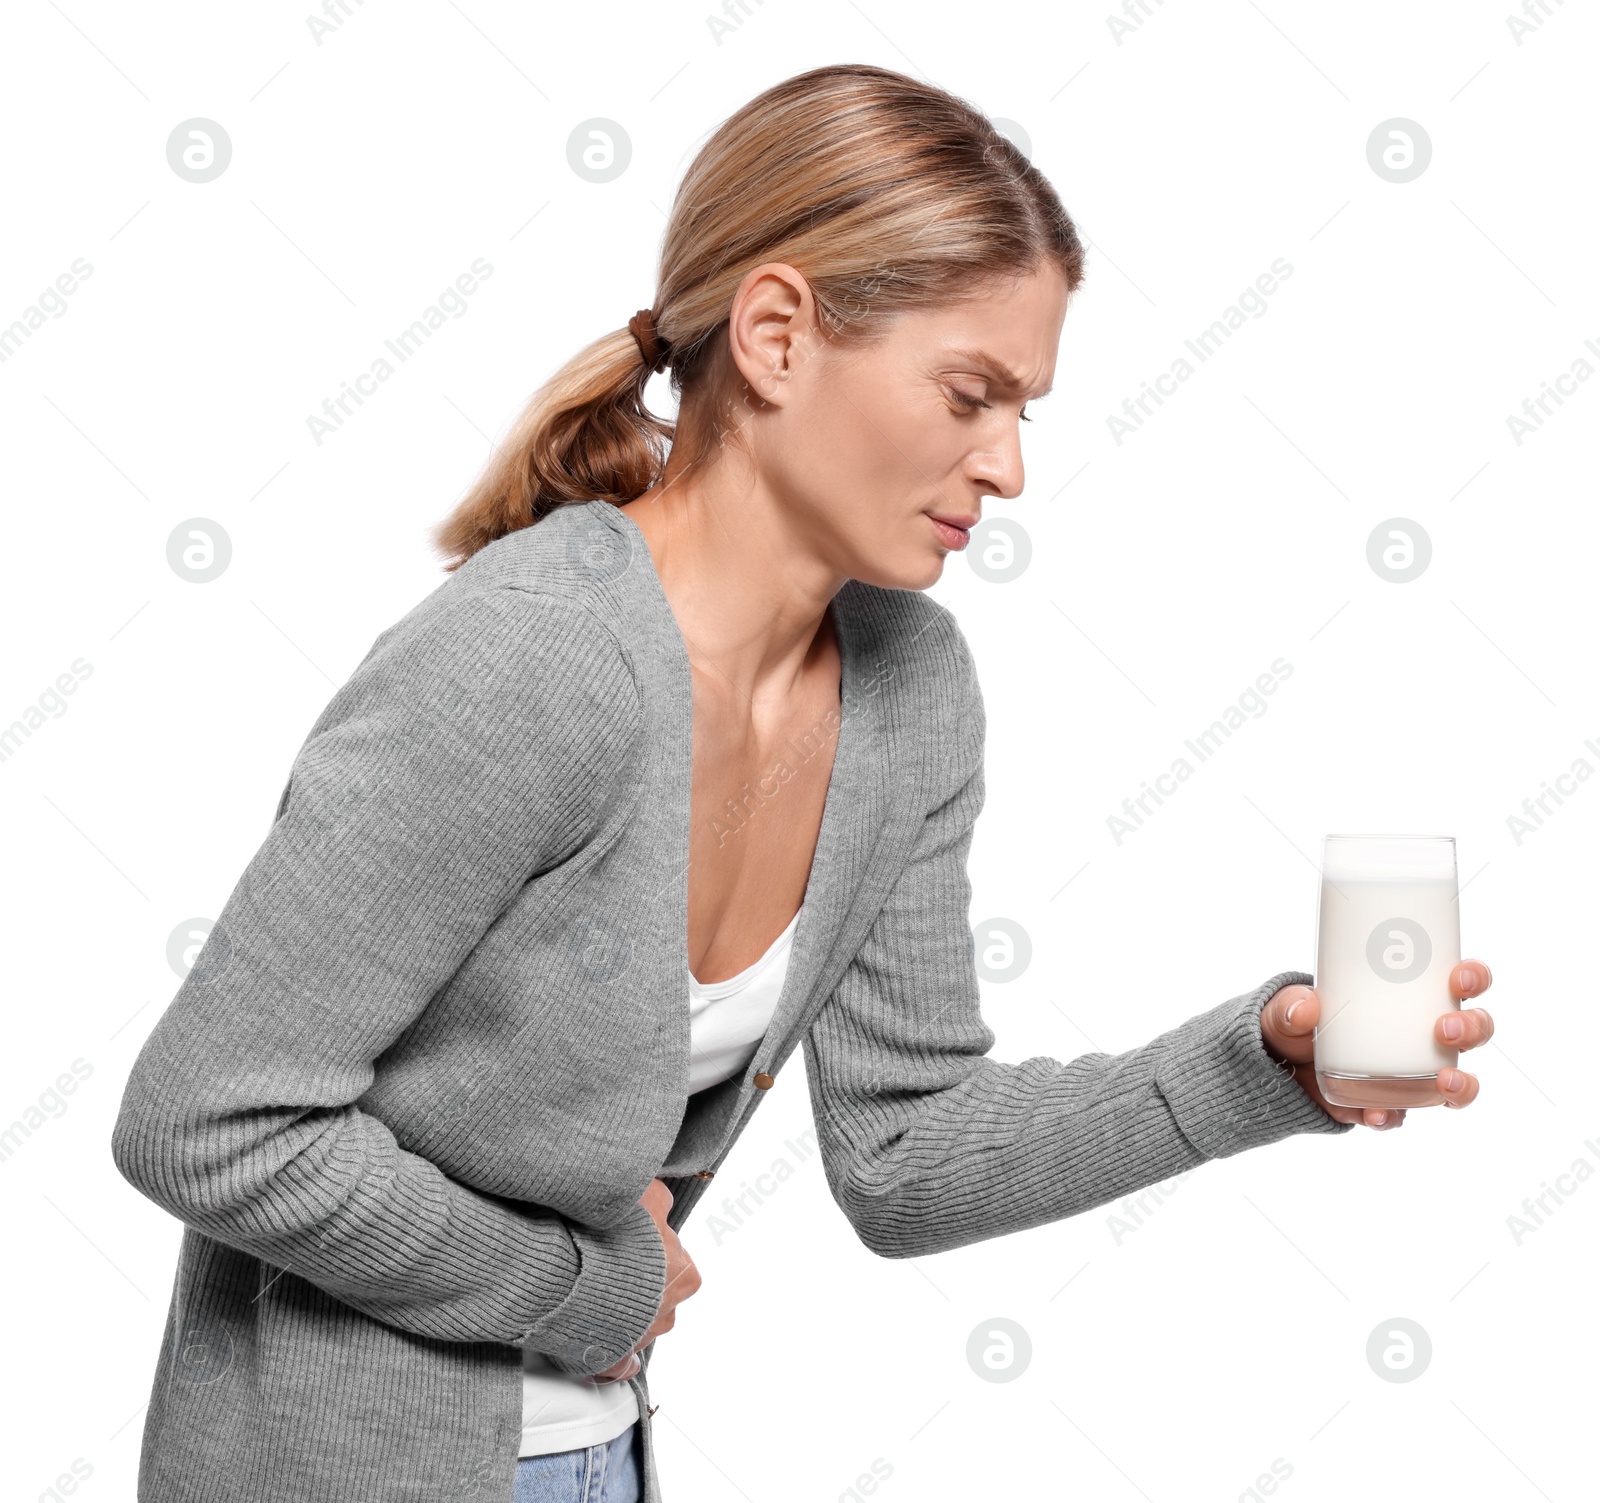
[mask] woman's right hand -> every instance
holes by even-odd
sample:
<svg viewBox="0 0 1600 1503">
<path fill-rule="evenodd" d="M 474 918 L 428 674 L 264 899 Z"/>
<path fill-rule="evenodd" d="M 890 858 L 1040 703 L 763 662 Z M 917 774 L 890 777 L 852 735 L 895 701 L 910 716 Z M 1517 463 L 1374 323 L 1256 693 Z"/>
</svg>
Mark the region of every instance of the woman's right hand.
<svg viewBox="0 0 1600 1503">
<path fill-rule="evenodd" d="M 660 1177 L 651 1181 L 640 1200 L 653 1219 L 661 1236 L 666 1255 L 666 1284 L 656 1317 L 642 1338 L 629 1353 L 611 1367 L 581 1380 L 595 1384 L 631 1379 L 642 1370 L 642 1361 L 637 1353 L 658 1335 L 674 1327 L 676 1305 L 697 1291 L 702 1283 L 695 1265 L 666 1219 L 673 1202 L 672 1194 Z"/>
</svg>

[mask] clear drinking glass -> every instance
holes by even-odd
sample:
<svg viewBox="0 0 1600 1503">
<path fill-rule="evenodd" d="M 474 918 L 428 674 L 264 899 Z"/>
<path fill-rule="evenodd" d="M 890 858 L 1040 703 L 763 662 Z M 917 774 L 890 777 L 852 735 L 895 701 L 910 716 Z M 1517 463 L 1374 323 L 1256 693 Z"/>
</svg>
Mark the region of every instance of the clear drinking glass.
<svg viewBox="0 0 1600 1503">
<path fill-rule="evenodd" d="M 1325 837 L 1318 925 L 1315 988 L 1321 1001 L 1321 1017 L 1314 1036 L 1314 1067 L 1319 1088 L 1330 1103 L 1353 1108 L 1430 1106 L 1443 1102 L 1435 1083 L 1438 1070 L 1457 1064 L 1459 1051 L 1434 1040 L 1437 1016 L 1460 1007 L 1449 986 L 1449 974 L 1460 961 L 1458 882 L 1454 837 L 1389 835 L 1330 835 Z"/>
</svg>

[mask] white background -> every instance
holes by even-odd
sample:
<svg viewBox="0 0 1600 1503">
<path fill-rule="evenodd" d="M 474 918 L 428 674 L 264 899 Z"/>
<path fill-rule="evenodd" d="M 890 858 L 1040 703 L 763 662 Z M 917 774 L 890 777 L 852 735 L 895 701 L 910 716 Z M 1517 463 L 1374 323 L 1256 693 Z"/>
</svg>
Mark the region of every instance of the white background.
<svg viewBox="0 0 1600 1503">
<path fill-rule="evenodd" d="M 23 717 L 80 658 L 91 670 L 0 763 L 12 1032 L 0 1059 L 0 1124 L 23 1115 L 77 1059 L 91 1072 L 0 1165 L 7 1341 L 5 1495 L 33 1500 L 79 1460 L 83 1498 L 129 1499 L 180 1228 L 119 1179 L 107 1148 L 123 1080 L 178 980 L 166 952 L 177 926 L 215 913 L 267 830 L 294 751 L 376 635 L 443 579 L 425 533 L 456 502 L 527 395 L 571 353 L 652 301 L 657 240 L 679 175 L 718 121 L 776 80 L 825 62 L 872 61 L 925 78 L 1020 126 L 1089 243 L 1088 277 L 1068 313 L 1053 396 L 1031 408 L 1025 495 L 985 509 L 1026 529 L 1034 558 L 1014 583 L 990 584 L 956 556 L 933 593 L 956 611 L 977 655 L 989 713 L 988 801 L 973 848 L 974 918 L 1010 917 L 1033 939 L 1029 969 L 984 993 L 1001 1060 L 1125 1050 L 1287 968 L 1312 969 L 1317 849 L 1329 831 L 1449 832 L 1459 841 L 1464 952 L 1492 966 L 1497 1039 L 1463 1061 L 1484 1083 L 1470 1111 L 1416 1110 L 1400 1132 L 1301 1137 L 1200 1168 L 1120 1241 L 1103 1211 L 911 1263 L 877 1260 L 856 1242 L 800 1137 L 810 1119 L 798 1058 L 683 1232 L 705 1282 L 651 1363 L 660 1467 L 673 1500 L 771 1499 L 902 1498 L 1236 1499 L 1279 1461 L 1276 1497 L 1590 1497 L 1599 1146 L 1587 953 L 1600 788 L 1591 778 L 1519 842 L 1507 820 L 1600 742 L 1593 650 L 1595 380 L 1517 444 L 1505 420 L 1600 340 L 1594 273 L 1594 10 L 1561 4 L 1518 41 L 1497 3 L 1169 3 L 1117 40 L 1097 5 L 761 4 L 717 42 L 701 5 L 628 3 L 548 12 L 497 0 L 363 5 L 318 46 L 300 8 L 23 0 L 7 8 L 2 327 L 82 257 L 93 273 L 0 367 L 8 556 L 0 726 Z M 305 422 L 479 256 L 494 272 L 439 334 L 320 447 Z M 1294 671 L 1257 717 L 1120 845 L 1106 820 L 1281 656 Z M 1280 256 L 1294 272 L 1214 358 L 1119 446 L 1105 422 Z M 572 126 L 599 115 L 626 128 L 634 161 L 612 184 L 585 183 L 566 164 Z M 196 186 L 167 166 L 167 137 L 191 116 L 221 123 L 234 145 L 228 171 Z M 1369 1334 L 1397 1316 L 1427 1330 L 1432 1364 L 1411 1383 L 1381 1382 L 1365 1359 Z M 1033 1357 L 1014 1382 L 982 1382 L 966 1364 L 968 1335 L 998 1316 L 1028 1331 Z M 1368 166 L 1367 137 L 1392 116 L 1419 122 L 1434 147 L 1427 171 L 1396 185 Z M 1398 516 L 1427 531 L 1433 561 L 1407 585 L 1380 578 L 1366 560 L 1368 534 Z M 232 539 L 229 569 L 199 586 L 168 565 L 168 537 L 196 517 Z M 727 1233 L 710 1228 L 719 1197 L 784 1158 L 797 1170 Z M 1586 1177 L 1520 1239 L 1509 1218 L 1581 1159 Z"/>
</svg>

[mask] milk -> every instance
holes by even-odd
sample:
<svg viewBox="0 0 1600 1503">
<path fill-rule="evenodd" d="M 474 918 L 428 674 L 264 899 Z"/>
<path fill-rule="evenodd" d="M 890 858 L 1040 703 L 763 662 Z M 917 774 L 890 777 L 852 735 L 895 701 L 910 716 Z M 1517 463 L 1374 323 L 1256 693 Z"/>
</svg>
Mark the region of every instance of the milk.
<svg viewBox="0 0 1600 1503">
<path fill-rule="evenodd" d="M 1428 1083 L 1441 1068 L 1457 1064 L 1458 1051 L 1434 1042 L 1437 1017 L 1456 1007 L 1448 977 L 1460 960 L 1459 910 L 1453 841 L 1443 837 L 1348 836 L 1327 838 L 1319 912 L 1315 987 L 1322 1005 L 1314 1045 L 1315 1066 L 1326 1096 L 1336 1101 L 1340 1083 L 1321 1081 L 1321 1071 L 1337 1077 L 1409 1078 L 1416 1083 L 1416 1105 L 1439 1099 Z M 1377 1104 L 1364 1099 L 1339 1104 Z"/>
</svg>

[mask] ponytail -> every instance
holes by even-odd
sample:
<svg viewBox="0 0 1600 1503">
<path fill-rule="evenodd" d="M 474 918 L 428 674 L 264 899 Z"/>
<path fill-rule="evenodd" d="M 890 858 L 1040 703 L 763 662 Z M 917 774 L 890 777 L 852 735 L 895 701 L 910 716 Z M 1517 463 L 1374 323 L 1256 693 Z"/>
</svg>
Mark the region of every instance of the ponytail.
<svg viewBox="0 0 1600 1503">
<path fill-rule="evenodd" d="M 659 478 L 675 425 L 650 413 L 644 404 L 644 387 L 650 374 L 637 340 L 627 328 L 596 340 L 568 362 L 535 393 L 483 475 L 433 534 L 435 547 L 449 558 L 445 568 L 452 571 L 479 549 L 510 532 L 538 521 L 558 504 L 599 499 L 621 504 L 639 496 Z"/>
</svg>

